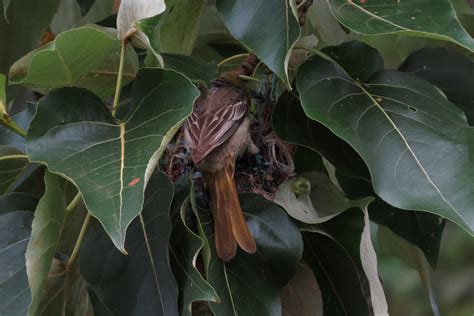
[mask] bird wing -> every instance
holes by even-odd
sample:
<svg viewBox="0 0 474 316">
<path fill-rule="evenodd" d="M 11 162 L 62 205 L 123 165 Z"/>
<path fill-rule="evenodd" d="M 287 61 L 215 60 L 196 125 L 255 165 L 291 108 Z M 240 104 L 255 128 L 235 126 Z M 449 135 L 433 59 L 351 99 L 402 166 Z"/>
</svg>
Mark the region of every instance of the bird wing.
<svg viewBox="0 0 474 316">
<path fill-rule="evenodd" d="M 237 129 L 241 121 L 247 112 L 248 108 L 248 102 L 246 98 L 242 98 L 236 99 L 232 98 L 224 101 L 235 101 L 228 104 L 224 104 L 217 106 L 215 111 L 203 110 L 205 111 L 195 111 L 188 119 L 185 124 L 185 139 L 191 152 L 192 159 L 197 164 L 203 160 L 212 150 L 221 145 L 232 136 Z"/>
</svg>

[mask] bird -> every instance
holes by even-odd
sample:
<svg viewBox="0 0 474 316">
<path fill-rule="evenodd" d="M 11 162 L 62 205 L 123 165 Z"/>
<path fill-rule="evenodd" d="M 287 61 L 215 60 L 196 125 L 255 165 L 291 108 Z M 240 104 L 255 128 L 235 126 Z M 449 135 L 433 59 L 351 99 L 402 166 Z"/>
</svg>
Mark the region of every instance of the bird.
<svg viewBox="0 0 474 316">
<path fill-rule="evenodd" d="M 250 98 L 243 81 L 239 75 L 247 73 L 259 61 L 255 58 L 249 58 L 247 63 L 238 70 L 225 73 L 217 78 L 209 89 L 205 89 L 195 102 L 193 112 L 184 124 L 184 139 L 189 151 L 191 159 L 197 168 L 201 170 L 210 192 L 214 223 L 215 246 L 218 257 L 225 262 L 230 261 L 236 254 L 238 244 L 246 253 L 255 253 L 257 249 L 255 241 L 246 223 L 240 203 L 234 178 L 235 166 L 235 160 L 245 152 L 257 153 L 258 149 L 251 139 L 250 124 L 248 113 Z"/>
</svg>

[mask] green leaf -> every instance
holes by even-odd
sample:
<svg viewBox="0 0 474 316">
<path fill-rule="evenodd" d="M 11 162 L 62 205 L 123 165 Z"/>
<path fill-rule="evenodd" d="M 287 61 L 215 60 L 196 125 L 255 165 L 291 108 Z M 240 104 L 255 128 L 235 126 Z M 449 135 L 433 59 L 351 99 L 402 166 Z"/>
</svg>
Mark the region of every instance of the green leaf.
<svg viewBox="0 0 474 316">
<path fill-rule="evenodd" d="M 190 55 L 193 50 L 195 41 L 198 33 L 201 15 L 203 9 L 207 4 L 208 1 L 204 0 L 167 0 L 167 13 L 160 28 L 159 33 L 160 51 L 167 53 Z"/>
<path fill-rule="evenodd" d="M 449 100 L 464 111 L 470 125 L 474 125 L 474 89 L 472 89 L 472 78 L 474 78 L 474 62 L 463 55 L 443 48 L 424 48 L 411 54 L 399 68 L 402 71 L 412 73 L 429 81 L 443 91 Z"/>
<path fill-rule="evenodd" d="M 79 5 L 81 9 L 81 16 L 85 16 L 89 11 L 91 9 L 95 2 L 95 0 L 76 0 L 76 1 Z"/>
<path fill-rule="evenodd" d="M 2 47 L 0 54 L 0 73 L 7 73 L 11 65 L 19 58 L 40 44 L 41 36 L 50 23 L 56 11 L 60 0 L 49 0 L 34 2 L 27 0 L 16 0 L 10 2 L 1 1 L 1 11 L 5 13 L 5 7 L 8 6 L 6 13 L 7 19 L 2 13 L 0 16 L 0 47 Z"/>
<path fill-rule="evenodd" d="M 9 208 L 7 212 L 3 212 L 0 216 L 0 314 L 5 315 L 26 315 L 31 300 L 31 296 L 28 284 L 25 262 L 25 256 L 24 256 L 31 232 L 31 223 L 33 219 L 33 212 L 15 211 L 15 208 Z M 2 211 L 6 210 L 2 207 Z"/>
<path fill-rule="evenodd" d="M 179 315 L 186 315 L 190 316 L 192 313 L 192 303 L 198 301 L 206 301 L 219 302 L 220 300 L 218 295 L 212 286 L 205 280 L 196 266 L 197 257 L 205 245 L 205 241 L 198 235 L 193 232 L 186 224 L 187 211 L 190 205 L 189 191 L 189 187 L 185 186 L 188 190 L 185 190 L 187 196 L 180 205 L 180 210 L 173 223 L 172 246 L 170 249 L 173 270 L 179 286 Z"/>
<path fill-rule="evenodd" d="M 370 171 L 375 192 L 385 201 L 398 208 L 431 212 L 451 220 L 472 234 L 474 233 L 474 214 L 470 205 L 474 194 L 472 186 L 468 185 L 474 180 L 474 171 L 466 154 L 474 140 L 473 130 L 469 127 L 463 112 L 451 104 L 439 90 L 427 82 L 413 75 L 389 70 L 381 71 L 373 76 L 369 83 L 362 84 L 354 80 L 332 59 L 316 56 L 300 67 L 297 78 L 297 85 L 305 113 L 311 118 L 327 126 L 338 136 L 345 140 L 357 151 L 367 164 Z"/>
<path fill-rule="evenodd" d="M 6 194 L 0 196 L 0 215 L 2 215 L 11 212 L 21 212 L 34 211 L 38 202 L 38 198 L 31 194 L 16 192 Z"/>
<path fill-rule="evenodd" d="M 56 88 L 63 87 L 82 87 L 90 90 L 103 98 L 109 96 L 114 92 L 118 71 L 120 42 L 110 30 L 93 25 L 90 25 L 66 31 L 58 35 L 55 40 L 44 47 L 31 52 L 15 63 L 10 70 L 10 83 L 27 85 L 45 94 Z M 138 66 L 138 58 L 130 46 L 127 52 L 123 80 L 123 86 L 134 79 Z"/>
<path fill-rule="evenodd" d="M 280 291 L 291 279 L 295 273 L 302 254 L 303 246 L 300 232 L 296 226 L 279 206 L 255 194 L 240 194 L 241 204 L 246 216 L 248 226 L 257 244 L 257 253 L 250 255 L 239 250 L 236 257 L 226 263 L 217 258 L 213 245 L 213 254 L 210 266 L 208 279 L 220 295 L 221 303 L 210 303 L 211 310 L 217 315 L 281 315 Z M 212 237 L 209 244 L 215 244 Z"/>
<path fill-rule="evenodd" d="M 258 1 L 250 0 L 218 0 L 216 6 L 223 21 L 233 36 L 239 40 L 246 46 L 250 48 L 275 74 L 289 85 L 288 78 L 288 63 L 291 51 L 300 34 L 299 24 L 287 0 Z"/>
<path fill-rule="evenodd" d="M 142 209 L 144 189 L 149 176 L 166 146 L 181 124 L 192 111 L 193 104 L 198 95 L 198 91 L 187 78 L 171 70 L 157 69 L 142 69 L 138 74 L 133 87 L 133 103 L 129 112 L 122 121 L 116 122 L 104 104 L 97 97 L 87 90 L 76 88 L 64 88 L 53 91 L 39 102 L 37 114 L 31 125 L 27 139 L 27 149 L 30 160 L 45 163 L 52 172 L 61 174 L 73 182 L 81 192 L 85 204 L 92 215 L 98 218 L 118 249 L 125 253 L 124 245 L 126 228 Z"/>
<path fill-rule="evenodd" d="M 379 246 L 382 250 L 382 253 L 400 258 L 413 268 L 418 271 L 426 294 L 429 300 L 434 315 L 440 315 L 431 284 L 431 277 L 432 271 L 422 251 L 416 246 L 397 236 L 390 230 L 384 226 L 379 226 L 377 234 L 377 238 Z"/>
<path fill-rule="evenodd" d="M 96 225 L 89 231 L 80 254 L 80 264 L 83 275 L 103 303 L 114 313 L 122 315 L 177 315 L 178 288 L 169 264 L 168 246 L 172 228 L 169 215 L 171 202 L 173 198 L 173 185 L 164 173 L 154 173 L 150 179 L 145 195 L 145 202 L 143 212 L 129 227 L 126 244 L 129 253 L 126 257 L 116 249 L 100 226 Z"/>
<path fill-rule="evenodd" d="M 163 58 L 165 68 L 174 70 L 183 74 L 189 78 L 194 81 L 202 80 L 209 83 L 216 78 L 218 71 L 216 62 L 211 62 L 207 63 L 200 60 L 194 57 L 190 56 L 175 54 L 160 54 Z"/>
<path fill-rule="evenodd" d="M 356 264 L 348 253 L 341 244 L 329 235 L 323 232 L 303 232 L 304 246 L 304 252 L 303 257 L 313 271 L 316 277 L 322 293 L 325 315 L 369 315 L 369 307 L 365 298 L 364 293 L 361 288 L 359 275 Z"/>
<path fill-rule="evenodd" d="M 58 244 L 64 218 L 66 207 L 58 176 L 46 172 L 44 180 L 46 188 L 45 193 L 41 199 L 36 209 L 32 227 L 31 237 L 26 250 L 26 265 L 29 284 L 31 289 L 32 301 L 28 311 L 28 315 L 36 315 L 40 310 L 40 302 L 43 298 L 45 293 L 45 286 L 48 275 Z"/>
<path fill-rule="evenodd" d="M 25 156 L 21 152 L 16 149 L 10 147 L 4 146 L 0 146 L 0 194 L 4 194 L 5 192 L 9 192 L 14 185 L 17 180 L 25 173 L 27 168 L 29 165 L 29 161 L 21 156 Z"/>
<path fill-rule="evenodd" d="M 18 150 L 23 153 L 26 151 L 25 146 L 25 139 L 17 134 L 6 128 L 0 127 L 0 151 L 14 148 Z M 25 131 L 29 129 L 29 126 L 35 114 L 36 110 L 36 105 L 31 103 L 27 103 L 25 110 L 10 117 L 15 123 Z"/>
<path fill-rule="evenodd" d="M 276 193 L 273 201 L 283 207 L 290 216 L 302 222 L 309 224 L 315 224 L 327 221 L 344 211 L 352 207 L 360 205 L 361 200 L 351 200 L 344 196 L 340 189 L 331 182 L 327 175 L 319 172 L 300 174 L 299 177 L 291 179 L 281 184 Z M 307 186 L 306 192 L 295 192 L 295 186 L 300 183 Z"/>
<path fill-rule="evenodd" d="M 409 1 L 373 0 L 364 2 L 341 0 L 327 0 L 333 13 L 340 22 L 353 31 L 365 35 L 373 35 L 395 33 L 400 33 L 413 36 L 433 38 L 453 42 L 474 52 L 474 41 L 471 37 L 461 25 L 449 0 L 424 0 L 415 2 Z"/>
</svg>

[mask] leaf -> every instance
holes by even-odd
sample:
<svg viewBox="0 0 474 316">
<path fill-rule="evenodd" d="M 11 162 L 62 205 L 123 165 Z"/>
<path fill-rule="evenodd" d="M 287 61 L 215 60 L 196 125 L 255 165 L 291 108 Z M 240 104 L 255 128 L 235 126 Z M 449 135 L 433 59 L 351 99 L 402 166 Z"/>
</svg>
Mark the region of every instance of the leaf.
<svg viewBox="0 0 474 316">
<path fill-rule="evenodd" d="M 400 33 L 413 36 L 433 38 L 453 42 L 469 50 L 474 51 L 474 41 L 471 37 L 461 25 L 449 0 L 424 0 L 415 2 L 409 1 L 374 0 L 367 2 L 340 0 L 327 0 L 333 13 L 340 22 L 353 31 L 365 35 L 373 35 L 393 33 Z"/>
<path fill-rule="evenodd" d="M 209 83 L 216 78 L 218 72 L 217 65 L 215 62 L 206 63 L 192 56 L 181 55 L 177 54 L 160 54 L 163 58 L 165 68 L 174 70 L 183 74 L 189 78 L 194 81 L 202 80 Z"/>
<path fill-rule="evenodd" d="M 160 34 L 159 39 L 161 51 L 164 53 L 170 53 L 188 55 L 192 53 L 199 29 L 201 15 L 203 8 L 207 5 L 207 0 L 172 0 L 167 2 L 167 14 L 164 19 L 159 31 Z"/>
<path fill-rule="evenodd" d="M 323 316 L 323 303 L 320 289 L 312 271 L 305 265 L 300 264 L 296 272 L 296 273 L 281 293 L 282 311 L 282 316 L 301 315 Z"/>
<path fill-rule="evenodd" d="M 29 165 L 28 159 L 20 158 L 18 157 L 23 156 L 21 152 L 16 149 L 9 147 L 0 145 L 0 195 L 10 191 L 12 187 L 14 187 L 16 182 L 22 175 L 26 170 Z"/>
<path fill-rule="evenodd" d="M 197 260 L 198 256 L 205 244 L 204 240 L 198 235 L 193 232 L 186 224 L 186 212 L 190 205 L 189 190 L 188 188 L 185 200 L 180 205 L 179 215 L 173 223 L 172 246 L 170 249 L 173 271 L 179 287 L 179 315 L 192 315 L 192 303 L 199 301 L 208 301 L 219 302 L 220 300 L 218 295 L 214 289 L 203 277 L 197 267 Z"/>
<path fill-rule="evenodd" d="M 49 0 L 34 2 L 27 0 L 16 0 L 9 2 L 5 6 L 5 1 L 2 1 L 2 11 L 5 12 L 5 7 L 8 6 L 7 17 L 6 19 L 2 13 L 0 16 L 0 47 L 2 47 L 0 54 L 0 73 L 7 73 L 11 65 L 19 58 L 31 50 L 39 45 L 41 36 L 50 23 L 55 13 L 58 6 L 59 0 Z"/>
<path fill-rule="evenodd" d="M 379 226 L 377 234 L 377 239 L 383 252 L 389 255 L 398 257 L 404 261 L 419 273 L 424 289 L 429 299 L 432 310 L 434 315 L 440 315 L 435 297 L 431 285 L 431 270 L 426 258 L 418 247 L 411 244 L 396 235 L 384 226 Z"/>
<path fill-rule="evenodd" d="M 58 35 L 54 41 L 46 46 L 30 53 L 15 63 L 10 70 L 10 83 L 27 85 L 45 94 L 56 88 L 63 87 L 82 87 L 90 90 L 103 98 L 109 96 L 114 92 L 118 72 L 120 41 L 107 29 L 92 25 L 90 25 L 66 31 Z M 134 79 L 138 66 L 137 55 L 130 47 L 127 51 L 123 80 L 123 86 Z"/>
<path fill-rule="evenodd" d="M 177 285 L 169 264 L 168 244 L 171 233 L 171 224 L 169 216 L 171 202 L 173 198 L 173 187 L 171 182 L 164 173 L 154 173 L 150 179 L 146 192 L 146 198 L 142 214 L 129 226 L 126 244 L 129 253 L 126 257 L 116 249 L 100 226 L 95 224 L 86 237 L 83 248 L 80 254 L 80 263 L 81 271 L 87 281 L 101 300 L 114 314 L 127 315 L 175 315 L 179 312 L 177 307 L 178 293 Z"/>
<path fill-rule="evenodd" d="M 389 70 L 380 71 L 372 77 L 369 83 L 363 85 L 353 80 L 335 61 L 317 56 L 300 67 L 297 78 L 297 85 L 305 113 L 311 118 L 327 126 L 338 136 L 345 140 L 357 151 L 367 164 L 370 171 L 375 192 L 385 201 L 398 208 L 431 212 L 451 220 L 473 235 L 474 229 L 474 214 L 469 204 L 474 193 L 470 184 L 474 177 L 467 154 L 473 141 L 473 131 L 467 124 L 464 114 L 449 102 L 439 90 L 427 82 L 413 75 Z"/>
<path fill-rule="evenodd" d="M 66 206 L 60 186 L 58 176 L 45 172 L 45 180 L 46 190 L 37 207 L 32 225 L 31 239 L 28 243 L 25 256 L 28 280 L 31 289 L 32 301 L 28 311 L 28 315 L 35 315 L 40 312 L 39 306 L 45 292 L 45 285 L 51 264 L 55 255 L 62 229 L 62 224 L 64 219 Z"/>
<path fill-rule="evenodd" d="M 281 315 L 280 291 L 291 279 L 295 273 L 302 254 L 303 246 L 300 232 L 296 226 L 288 217 L 280 207 L 255 194 L 240 194 L 240 201 L 246 216 L 248 226 L 257 244 L 257 253 L 250 255 L 239 250 L 236 257 L 229 262 L 225 263 L 218 259 L 215 252 L 213 238 L 209 239 L 213 250 L 208 279 L 215 288 L 221 299 L 220 303 L 210 303 L 211 310 L 217 315 Z"/>
<path fill-rule="evenodd" d="M 90 213 L 100 221 L 118 249 L 125 253 L 124 245 L 126 228 L 142 209 L 144 189 L 149 176 L 166 146 L 181 124 L 192 111 L 192 106 L 199 93 L 188 79 L 173 71 L 161 69 L 142 69 L 138 74 L 133 87 L 133 103 L 128 114 L 123 120 L 116 122 L 104 104 L 97 97 L 87 90 L 76 88 L 64 88 L 53 91 L 39 102 L 37 114 L 31 125 L 27 139 L 27 150 L 31 160 L 45 163 L 52 172 L 63 175 L 77 186 Z M 49 113 L 55 113 L 53 118 Z"/>
<path fill-rule="evenodd" d="M 11 212 L 26 212 L 35 210 L 36 206 L 38 202 L 38 198 L 30 194 L 17 192 L 6 194 L 0 196 L 0 215 L 2 215 Z"/>
<path fill-rule="evenodd" d="M 24 154 L 25 150 L 25 139 L 17 134 L 8 129 L 1 127 L 0 130 L 0 151 L 4 150 L 9 151 L 16 149 Z M 30 123 L 34 116 L 36 111 L 36 106 L 31 103 L 27 103 L 25 110 L 10 117 L 16 124 L 24 130 L 28 130 Z"/>
<path fill-rule="evenodd" d="M 302 108 L 299 100 L 291 93 L 285 92 L 279 98 L 272 115 L 272 126 L 276 134 L 284 141 L 302 146 L 322 155 L 343 174 L 357 178 L 362 179 L 371 190 L 370 179 L 370 175 L 364 162 L 354 150 L 344 141 L 339 138 L 325 126 L 307 117 Z"/>
<path fill-rule="evenodd" d="M 31 232 L 31 223 L 33 219 L 33 213 L 22 211 L 14 211 L 14 208 L 0 214 L 0 310 L 0 314 L 5 315 L 26 315 L 31 299 L 30 290 L 29 290 L 24 256 Z M 2 211 L 6 210 L 2 208 Z"/>
<path fill-rule="evenodd" d="M 288 63 L 291 51 L 300 34 L 299 24 L 290 7 L 288 1 L 276 0 L 269 1 L 239 0 L 219 0 L 216 4 L 220 16 L 232 35 L 248 47 L 281 79 L 289 85 L 288 78 Z"/>
<path fill-rule="evenodd" d="M 122 38 L 126 37 L 128 32 L 133 32 L 136 28 L 138 32 L 132 35 L 132 40 L 135 45 L 142 48 L 152 48 L 151 43 L 149 38 L 143 28 L 143 25 L 140 25 L 141 22 L 148 23 L 143 21 L 145 19 L 149 19 L 155 17 L 165 11 L 166 7 L 164 0 L 122 0 L 119 9 L 117 19 L 117 28 L 119 33 L 119 37 Z"/>
<path fill-rule="evenodd" d="M 304 226 L 303 231 L 323 232 L 336 240 L 345 251 L 349 254 L 359 276 L 359 284 L 365 299 L 373 311 L 375 315 L 388 315 L 388 309 L 384 291 L 379 278 L 377 264 L 377 257 L 371 239 L 371 230 L 367 207 L 373 200 L 372 196 L 359 200 L 359 205 L 352 208 L 319 226 Z"/>
<path fill-rule="evenodd" d="M 443 91 L 449 100 L 464 111 L 470 125 L 474 125 L 474 91 L 472 88 L 472 79 L 474 76 L 474 62 L 463 55 L 443 48 L 424 48 L 411 54 L 399 68 L 402 71 L 412 73 L 429 81 Z"/>
<path fill-rule="evenodd" d="M 369 308 L 363 292 L 361 288 L 359 276 L 356 265 L 344 247 L 333 238 L 324 232 L 303 232 L 304 246 L 304 252 L 303 257 L 313 271 L 321 290 L 323 300 L 325 315 L 369 315 Z"/>
<path fill-rule="evenodd" d="M 318 172 L 300 174 L 300 177 L 294 178 L 282 183 L 275 194 L 274 201 L 285 209 L 290 216 L 302 222 L 309 224 L 315 224 L 327 221 L 344 211 L 352 207 L 360 205 L 360 201 L 347 199 L 344 195 L 331 181 L 326 174 Z M 306 187 L 304 192 L 299 193 L 295 191 L 298 185 Z"/>
<path fill-rule="evenodd" d="M 379 199 L 377 199 L 369 205 L 370 218 L 377 223 L 385 226 L 398 236 L 416 246 L 422 251 L 433 270 L 436 268 L 438 259 L 442 235 L 446 221 L 435 215 L 428 213 L 401 210 L 391 206 Z"/>
<path fill-rule="evenodd" d="M 76 0 L 79 5 L 81 9 L 81 16 L 85 16 L 89 11 L 91 9 L 95 2 L 95 0 Z"/>
</svg>

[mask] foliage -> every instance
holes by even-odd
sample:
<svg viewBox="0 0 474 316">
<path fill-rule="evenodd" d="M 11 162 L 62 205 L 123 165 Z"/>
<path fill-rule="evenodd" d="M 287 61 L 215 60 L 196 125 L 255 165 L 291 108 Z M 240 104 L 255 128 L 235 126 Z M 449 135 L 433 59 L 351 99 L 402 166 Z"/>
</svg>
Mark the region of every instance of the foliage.
<svg viewBox="0 0 474 316">
<path fill-rule="evenodd" d="M 402 310 L 392 292 L 393 278 L 384 268 L 401 269 L 401 260 L 419 274 L 426 304 L 435 315 L 444 310 L 445 299 L 439 301 L 435 269 L 446 262 L 438 264 L 445 225 L 468 239 L 474 235 L 474 91 L 474 10 L 466 0 L 431 0 L 409 1 L 375 0 L 184 0 L 133 0 L 111 1 L 78 0 L 14 1 L 1 1 L 0 28 L 0 267 L 0 315 L 385 315 Z M 250 76 L 241 76 L 250 92 L 252 137 L 261 152 L 245 155 L 237 162 L 235 178 L 246 220 L 258 247 L 255 254 L 240 252 L 229 262 L 220 261 L 215 251 L 213 219 L 204 178 L 191 162 L 180 130 L 198 96 L 220 74 L 237 67 L 252 52 L 260 60 Z M 455 309 L 458 315 L 469 314 L 473 307 L 472 302 Z"/>
</svg>

